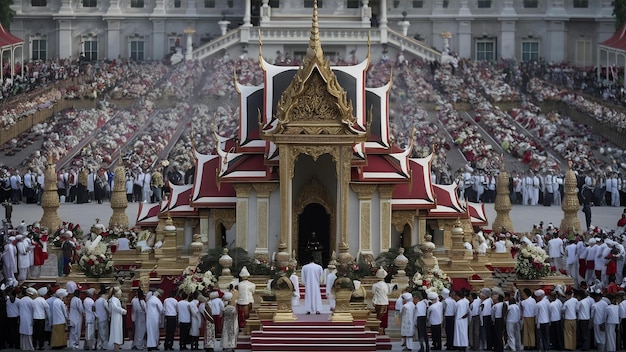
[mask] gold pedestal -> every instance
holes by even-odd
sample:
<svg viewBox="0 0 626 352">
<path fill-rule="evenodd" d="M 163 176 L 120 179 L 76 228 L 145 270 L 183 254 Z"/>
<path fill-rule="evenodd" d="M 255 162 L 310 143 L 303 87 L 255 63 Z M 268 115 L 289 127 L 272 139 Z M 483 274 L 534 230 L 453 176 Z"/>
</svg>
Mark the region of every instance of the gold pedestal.
<svg viewBox="0 0 626 352">
<path fill-rule="evenodd" d="M 291 312 L 285 312 L 279 311 L 274 314 L 273 321 L 276 322 L 289 322 L 297 320 L 296 316 Z"/>
<path fill-rule="evenodd" d="M 353 322 L 353 317 L 351 313 L 349 312 L 334 312 L 331 316 L 330 320 L 333 322 Z"/>
<path fill-rule="evenodd" d="M 109 222 L 109 229 L 117 226 L 122 227 L 128 227 L 129 223 L 128 218 L 125 212 L 128 205 L 125 188 L 125 169 L 122 165 L 115 168 L 114 181 L 114 188 L 111 197 L 111 208 L 114 210 Z"/>
</svg>

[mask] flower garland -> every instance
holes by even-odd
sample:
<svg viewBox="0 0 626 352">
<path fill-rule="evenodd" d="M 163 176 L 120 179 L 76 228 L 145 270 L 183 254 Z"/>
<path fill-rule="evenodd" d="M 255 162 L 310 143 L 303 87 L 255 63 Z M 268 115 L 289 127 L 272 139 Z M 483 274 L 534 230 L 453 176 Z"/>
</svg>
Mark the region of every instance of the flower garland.
<svg viewBox="0 0 626 352">
<path fill-rule="evenodd" d="M 100 235 L 91 245 L 83 247 L 78 263 L 80 268 L 87 277 L 96 278 L 104 277 L 112 274 L 114 267 L 111 253 L 108 244 L 102 241 Z"/>
<path fill-rule="evenodd" d="M 413 277 L 412 284 L 414 290 L 422 290 L 426 292 L 426 293 L 433 292 L 440 295 L 444 288 L 450 289 L 452 283 L 452 279 L 443 271 L 439 267 L 436 263 L 434 267 L 429 269 L 425 274 L 421 274 L 420 272 L 416 272 Z"/>
<path fill-rule="evenodd" d="M 542 248 L 534 245 L 524 245 L 519 251 L 516 258 L 515 267 L 517 278 L 527 280 L 532 280 L 544 277 L 550 275 L 551 268 L 548 255 Z"/>
</svg>

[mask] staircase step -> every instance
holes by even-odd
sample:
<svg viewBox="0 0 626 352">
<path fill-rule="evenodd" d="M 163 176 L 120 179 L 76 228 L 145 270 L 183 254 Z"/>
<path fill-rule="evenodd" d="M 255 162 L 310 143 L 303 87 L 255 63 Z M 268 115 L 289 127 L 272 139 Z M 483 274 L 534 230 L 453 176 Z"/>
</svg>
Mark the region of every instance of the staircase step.
<svg viewBox="0 0 626 352">
<path fill-rule="evenodd" d="M 253 343 L 253 351 L 322 351 L 326 352 L 335 351 L 349 351 L 376 352 L 376 345 L 368 344 L 360 344 L 352 342 L 345 344 L 335 344 L 321 345 L 317 344 L 301 345 L 293 345 L 290 340 L 287 344 L 285 341 L 278 341 L 275 343 L 267 344 L 257 343 Z"/>
<path fill-rule="evenodd" d="M 293 334 L 297 334 L 299 338 L 306 339 L 306 342 L 310 342 L 310 339 L 319 339 L 319 341 L 342 340 L 348 339 L 371 340 L 376 341 L 376 333 L 374 332 L 369 333 L 363 332 L 349 332 L 351 333 L 341 332 L 333 333 L 326 331 L 326 332 L 288 331 L 283 332 L 265 332 L 252 334 L 252 340 L 257 342 L 257 339 L 268 339 L 289 338 L 293 338 Z"/>
</svg>

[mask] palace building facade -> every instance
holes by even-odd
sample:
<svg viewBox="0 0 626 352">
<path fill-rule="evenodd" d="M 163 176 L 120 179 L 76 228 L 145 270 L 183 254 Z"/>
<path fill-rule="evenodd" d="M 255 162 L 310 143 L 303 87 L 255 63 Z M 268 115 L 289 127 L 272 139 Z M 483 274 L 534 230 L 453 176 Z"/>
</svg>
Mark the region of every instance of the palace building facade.
<svg viewBox="0 0 626 352">
<path fill-rule="evenodd" d="M 438 59 L 437 51 L 443 51 L 445 38 L 449 37 L 449 50 L 460 57 L 480 60 L 506 58 L 567 62 L 580 66 L 594 66 L 597 61 L 596 45 L 615 33 L 612 0 L 322 0 L 318 0 L 320 33 L 325 42 L 325 54 L 333 59 L 364 58 L 369 37 L 372 45 L 371 56 L 374 61 L 385 55 L 393 57 L 401 51 L 430 60 Z M 10 29 L 13 34 L 25 40 L 24 54 L 30 60 L 77 57 L 82 53 L 89 60 L 125 58 L 140 60 L 160 60 L 172 53 L 179 47 L 187 59 L 201 59 L 215 54 L 236 57 L 244 53 L 256 56 L 259 36 L 263 38 L 268 58 L 273 58 L 279 50 L 284 56 L 302 60 L 308 31 L 308 21 L 313 4 L 312 0 L 22 0 L 10 6 L 15 12 Z"/>
</svg>

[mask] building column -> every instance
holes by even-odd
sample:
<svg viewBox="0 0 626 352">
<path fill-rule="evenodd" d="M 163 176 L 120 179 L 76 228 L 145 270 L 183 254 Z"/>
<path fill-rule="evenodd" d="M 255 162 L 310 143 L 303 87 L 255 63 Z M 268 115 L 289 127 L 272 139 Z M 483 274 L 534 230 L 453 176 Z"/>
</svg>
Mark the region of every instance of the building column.
<svg viewBox="0 0 626 352">
<path fill-rule="evenodd" d="M 249 217 L 248 219 L 249 198 L 252 187 L 250 184 L 233 184 L 233 188 L 235 189 L 237 199 L 236 208 L 236 246 L 247 250 L 248 225 Z"/>
<path fill-rule="evenodd" d="M 271 8 L 269 4 L 269 0 L 262 0 L 262 5 L 260 10 L 261 14 L 261 17 L 260 22 L 261 26 L 270 22 L 271 20 Z"/>
<path fill-rule="evenodd" d="M 244 15 L 243 19 L 244 23 L 243 22 L 243 27 L 250 27 L 252 26 L 251 21 L 251 0 L 244 0 Z"/>
<path fill-rule="evenodd" d="M 501 57 L 505 59 L 514 58 L 515 56 L 516 43 L 515 36 L 516 20 L 512 19 L 502 19 L 501 22 L 501 28 L 498 40 L 499 40 L 498 48 L 499 48 L 497 57 Z"/>
<path fill-rule="evenodd" d="M 469 20 L 462 20 L 458 22 L 458 37 L 457 39 L 458 43 L 458 47 L 457 52 L 459 57 L 463 57 L 472 58 L 472 48 L 473 44 L 472 31 L 472 22 Z"/>
<path fill-rule="evenodd" d="M 380 37 L 381 43 L 387 43 L 387 26 L 388 22 L 387 13 L 387 0 L 380 0 L 380 16 L 379 21 Z"/>
<path fill-rule="evenodd" d="M 546 50 L 550 50 L 546 52 L 546 61 L 559 62 L 563 62 L 565 59 L 566 42 L 567 38 L 566 31 L 565 20 L 561 19 L 559 20 L 554 20 L 548 21 L 548 45 L 545 46 Z"/>
<path fill-rule="evenodd" d="M 337 200 L 337 207 L 339 219 L 339 227 L 338 231 L 340 235 L 341 240 L 339 244 L 339 259 L 341 263 L 346 263 L 354 259 L 349 252 L 349 221 L 348 217 L 349 211 L 349 198 L 351 174 L 351 170 L 352 146 L 339 146 L 339 158 L 337 167 L 339 172 L 338 175 L 338 193 L 340 196 Z"/>
<path fill-rule="evenodd" d="M 293 175 L 292 171 L 293 165 L 291 146 L 286 145 L 279 145 L 279 152 L 281 156 L 281 161 L 279 165 L 280 191 L 281 215 L 281 226 L 280 239 L 278 247 L 278 251 L 287 254 L 287 261 L 292 250 L 292 207 L 292 181 Z"/>
<path fill-rule="evenodd" d="M 72 20 L 60 20 L 56 23 L 58 23 L 57 33 L 58 43 L 59 41 L 58 49 L 58 53 L 60 58 L 67 58 L 71 56 L 78 57 L 74 55 L 72 46 L 73 42 L 72 25 Z"/>
<path fill-rule="evenodd" d="M 371 220 L 372 216 L 371 209 L 371 202 L 373 193 L 376 189 L 378 185 L 364 184 L 356 184 L 354 183 L 350 185 L 353 191 L 357 192 L 359 199 L 359 254 L 369 254 L 373 255 L 371 235 Z"/>
<path fill-rule="evenodd" d="M 210 243 L 210 214 L 211 216 L 210 210 L 206 209 L 199 209 L 199 230 L 201 235 L 201 239 L 203 243 Z M 215 241 L 213 235 L 213 240 L 211 249 L 215 247 Z"/>
<path fill-rule="evenodd" d="M 394 185 L 380 185 L 378 188 L 380 199 L 380 252 L 388 251 L 391 247 L 391 231 L 392 221 L 391 223 L 392 212 L 391 201 Z"/>
<path fill-rule="evenodd" d="M 254 254 L 255 258 L 263 258 L 269 261 L 269 232 L 270 210 L 270 200 L 269 198 L 272 192 L 276 190 L 278 185 L 277 183 L 254 183 L 253 186 L 257 194 L 257 242 Z"/>
<path fill-rule="evenodd" d="M 164 15 L 165 13 L 164 0 L 155 0 L 155 6 L 152 13 L 154 15 Z"/>
<path fill-rule="evenodd" d="M 187 38 L 186 40 L 185 59 L 187 61 L 189 61 L 193 59 L 193 36 L 196 31 L 194 30 L 196 29 L 189 28 L 184 30 L 184 32 Z"/>
<path fill-rule="evenodd" d="M 152 58 L 156 60 L 162 58 L 166 54 L 165 45 L 165 21 L 161 20 L 153 20 L 153 48 Z"/>
<path fill-rule="evenodd" d="M 125 43 L 128 44 L 126 38 L 124 38 L 124 43 L 120 42 L 122 39 L 120 34 L 121 28 L 121 24 L 119 20 L 108 20 L 107 37 L 107 46 L 106 57 L 109 59 L 114 60 L 119 58 L 121 54 L 120 47 Z"/>
</svg>

